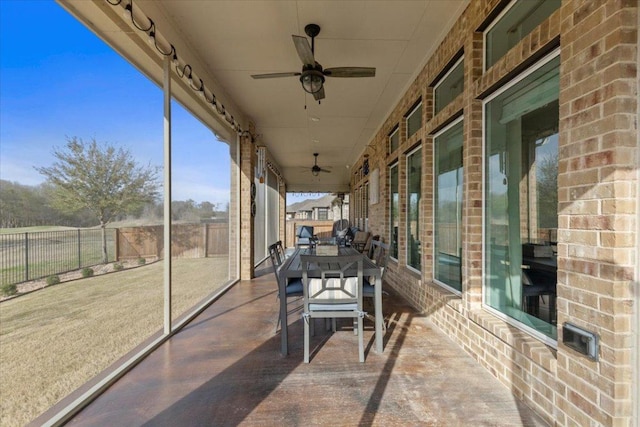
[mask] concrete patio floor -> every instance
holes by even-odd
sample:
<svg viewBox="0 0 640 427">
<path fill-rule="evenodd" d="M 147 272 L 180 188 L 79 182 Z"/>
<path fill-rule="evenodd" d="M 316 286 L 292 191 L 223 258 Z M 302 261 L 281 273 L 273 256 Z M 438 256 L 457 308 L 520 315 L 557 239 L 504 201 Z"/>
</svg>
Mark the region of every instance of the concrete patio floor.
<svg viewBox="0 0 640 427">
<path fill-rule="evenodd" d="M 365 322 L 366 362 L 358 363 L 357 340 L 346 321 L 336 333 L 326 332 L 317 324 L 311 363 L 303 364 L 302 320 L 298 311 L 290 316 L 289 357 L 280 356 L 280 334 L 274 334 L 278 306 L 275 281 L 270 267 L 265 267 L 256 279 L 239 283 L 70 421 L 70 426 L 310 426 L 544 426 L 548 425 L 424 317 L 393 295 L 384 296 L 384 309 L 387 325 L 384 354 L 377 354 L 373 349 L 373 323 Z"/>
</svg>

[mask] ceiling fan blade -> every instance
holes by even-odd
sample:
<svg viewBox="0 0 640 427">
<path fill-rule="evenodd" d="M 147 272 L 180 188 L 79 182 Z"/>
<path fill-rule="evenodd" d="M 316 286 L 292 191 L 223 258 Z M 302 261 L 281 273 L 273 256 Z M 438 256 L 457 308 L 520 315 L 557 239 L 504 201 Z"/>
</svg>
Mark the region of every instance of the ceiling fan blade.
<svg viewBox="0 0 640 427">
<path fill-rule="evenodd" d="M 331 171 L 326 169 L 320 168 L 319 171 L 322 172 L 331 173 Z"/>
<path fill-rule="evenodd" d="M 302 36 L 292 35 L 293 41 L 298 54 L 301 60 L 304 65 L 315 66 L 315 59 L 307 38 Z"/>
<path fill-rule="evenodd" d="M 370 67 L 335 67 L 333 68 L 328 68 L 323 71 L 324 75 L 332 77 L 375 77 L 376 68 Z"/>
<path fill-rule="evenodd" d="M 257 79 L 273 78 L 286 77 L 295 76 L 299 76 L 302 74 L 299 72 L 286 72 L 282 73 L 271 73 L 263 74 L 251 75 L 252 78 Z"/>
<path fill-rule="evenodd" d="M 318 101 L 325 98 L 325 94 L 324 87 L 322 87 L 319 91 L 313 94 L 315 100 L 319 100 Z"/>
</svg>

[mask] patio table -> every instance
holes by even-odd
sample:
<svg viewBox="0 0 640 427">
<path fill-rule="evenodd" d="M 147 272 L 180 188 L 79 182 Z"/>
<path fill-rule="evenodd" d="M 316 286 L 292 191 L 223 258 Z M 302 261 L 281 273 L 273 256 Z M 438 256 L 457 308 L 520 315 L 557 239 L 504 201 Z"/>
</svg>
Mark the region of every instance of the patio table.
<svg viewBox="0 0 640 427">
<path fill-rule="evenodd" d="M 285 292 L 285 288 L 289 279 L 302 278 L 302 269 L 300 257 L 301 254 L 316 255 L 315 250 L 310 248 L 298 248 L 282 265 L 279 271 L 280 312 L 281 320 L 281 351 L 282 355 L 288 355 L 288 333 L 287 310 L 287 298 Z M 370 259 L 363 255 L 364 263 L 363 264 L 363 276 L 375 278 L 373 282 L 375 291 L 374 297 L 375 315 L 375 348 L 378 353 L 383 353 L 383 326 L 382 303 L 381 269 Z M 350 247 L 336 247 L 340 256 L 344 256 L 357 254 L 362 255 L 362 254 L 355 249 Z M 320 277 L 320 271 L 309 270 L 308 274 L 313 277 Z M 353 275 L 357 275 L 357 268 L 353 267 Z"/>
</svg>

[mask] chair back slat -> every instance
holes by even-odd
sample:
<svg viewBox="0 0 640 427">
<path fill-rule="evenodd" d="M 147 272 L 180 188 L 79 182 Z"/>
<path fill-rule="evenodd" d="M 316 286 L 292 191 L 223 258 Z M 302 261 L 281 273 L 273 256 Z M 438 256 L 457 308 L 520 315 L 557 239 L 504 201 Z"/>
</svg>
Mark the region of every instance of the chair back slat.
<svg viewBox="0 0 640 427">
<path fill-rule="evenodd" d="M 372 243 L 373 251 L 373 255 L 372 259 L 381 270 L 381 278 L 383 280 L 386 269 L 390 252 L 388 243 L 385 243 L 380 240 L 373 240 Z"/>
<path fill-rule="evenodd" d="M 281 246 L 281 242 L 277 242 L 268 246 L 268 250 L 271 261 L 275 276 L 276 276 L 276 280 L 279 280 L 279 268 L 284 260 L 284 256 L 280 254 L 279 243 Z"/>
<path fill-rule="evenodd" d="M 362 302 L 362 291 L 363 259 L 362 255 L 340 256 L 323 256 L 301 255 L 301 264 L 303 275 L 303 294 L 305 298 L 305 307 L 313 303 L 329 304 L 333 303 L 340 304 Z M 313 271 L 316 276 L 319 272 L 319 277 L 309 277 L 309 271 Z"/>
</svg>

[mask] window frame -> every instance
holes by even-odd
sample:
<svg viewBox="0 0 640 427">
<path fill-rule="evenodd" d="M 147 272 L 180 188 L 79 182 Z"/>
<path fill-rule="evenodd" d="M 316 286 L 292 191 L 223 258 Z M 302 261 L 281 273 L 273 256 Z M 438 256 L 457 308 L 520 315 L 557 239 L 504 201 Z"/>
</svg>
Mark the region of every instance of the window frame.
<svg viewBox="0 0 640 427">
<path fill-rule="evenodd" d="M 434 232 L 433 253 L 433 281 L 438 285 L 457 295 L 462 295 L 462 289 L 458 290 L 446 283 L 439 280 L 435 275 L 436 269 L 437 257 L 436 253 L 437 247 L 435 230 L 437 225 L 436 223 L 437 203 L 438 199 L 436 197 L 437 193 L 437 177 L 435 173 L 437 162 L 436 150 L 437 146 L 436 139 L 461 123 L 464 127 L 464 116 L 460 116 L 433 135 L 433 167 L 434 169 L 432 185 L 433 184 L 432 194 L 434 195 L 432 222 Z M 463 214 L 461 211 L 460 218 L 462 224 Z M 464 172 L 464 157 L 463 159 L 462 167 Z M 463 140 L 463 152 L 464 150 L 464 138 Z M 462 267 L 462 255 L 460 259 Z M 464 193 L 462 199 L 464 203 Z M 463 186 L 464 184 L 464 177 L 463 179 Z"/>
<path fill-rule="evenodd" d="M 411 138 L 414 135 L 419 132 L 423 125 L 422 118 L 422 99 L 419 99 L 404 117 L 406 130 L 407 134 L 407 139 Z M 420 113 L 419 117 L 420 121 L 420 124 L 416 130 L 416 131 L 410 134 L 409 131 L 409 120 L 411 119 L 418 109 L 420 109 Z"/>
<path fill-rule="evenodd" d="M 399 253 L 398 235 L 395 239 L 395 248 L 394 245 L 394 219 L 398 220 L 398 230 L 400 224 L 399 220 L 400 206 L 400 187 L 399 182 L 400 178 L 399 171 L 399 161 L 396 161 L 388 166 L 389 176 L 389 210 L 390 208 L 389 226 L 390 258 L 398 262 L 400 251 Z M 393 194 L 392 169 L 396 168 L 396 184 L 397 192 Z M 394 205 L 393 195 L 397 193 L 396 218 L 393 214 L 394 210 Z M 398 256 L 394 256 L 394 249 Z"/>
<path fill-rule="evenodd" d="M 323 221 L 329 220 L 328 213 L 329 215 L 329 208 L 327 207 L 318 207 L 317 212 L 318 220 L 325 220 Z"/>
<path fill-rule="evenodd" d="M 362 200 L 363 206 L 363 223 L 364 231 L 368 231 L 369 215 L 369 183 L 370 182 L 366 181 L 363 186 Z"/>
<path fill-rule="evenodd" d="M 406 237 L 405 253 L 406 265 L 408 269 L 422 275 L 422 251 L 421 249 L 418 258 L 420 269 L 408 263 L 410 259 L 409 254 L 411 249 L 410 240 L 410 211 L 409 207 L 410 201 L 410 175 L 411 175 L 409 163 L 410 161 L 417 152 L 420 152 L 420 190 L 418 193 L 420 196 L 418 201 L 416 222 L 417 226 L 417 232 L 418 242 L 422 243 L 420 239 L 420 202 L 422 199 L 422 170 L 423 166 L 422 157 L 422 143 L 419 143 L 412 149 L 405 154 L 405 165 L 407 171 L 406 176 L 406 200 L 405 239 Z"/>
<path fill-rule="evenodd" d="M 554 59 L 559 58 L 561 49 L 558 47 L 533 64 L 524 71 L 516 76 L 504 85 L 482 100 L 482 157 L 483 161 L 482 172 L 482 202 L 483 206 L 482 213 L 482 278 L 481 307 L 488 312 L 504 321 L 514 327 L 521 330 L 551 347 L 557 349 L 558 347 L 558 341 L 497 309 L 485 302 L 487 282 L 487 255 L 486 251 L 487 237 L 486 210 L 487 186 L 485 185 L 487 178 L 486 155 L 487 157 L 487 138 L 486 127 L 487 129 L 486 116 L 487 104 L 513 87 Z"/>
<path fill-rule="evenodd" d="M 440 110 L 437 110 L 437 93 L 438 89 L 446 80 L 456 69 L 461 64 L 463 68 L 463 78 L 462 89 L 460 93 L 464 93 L 464 54 L 462 54 L 449 68 L 446 72 L 433 86 L 433 115 L 436 115 L 445 108 L 448 104 L 444 105 Z M 460 95 L 459 93 L 456 97 Z"/>
<path fill-rule="evenodd" d="M 400 148 L 400 134 L 399 132 L 400 128 L 397 124 L 389 134 L 388 137 L 388 149 L 390 154 L 396 151 Z M 392 138 L 397 135 L 397 145 L 394 150 L 394 147 L 393 149 Z"/>
<path fill-rule="evenodd" d="M 487 36 L 492 29 L 504 18 L 506 14 L 518 4 L 519 0 L 511 0 L 495 18 L 491 22 L 483 31 L 483 52 L 482 59 L 483 63 L 482 68 L 483 72 L 486 72 L 488 68 L 487 65 L 487 55 L 488 51 L 487 46 Z M 504 55 L 495 60 L 491 65 L 492 66 L 504 56 Z M 536 7 L 536 8 L 543 4 L 545 0 L 540 0 L 539 6 Z M 521 42 L 524 36 L 518 41 Z M 507 49 L 507 53 L 508 51 L 514 47 Z M 548 19 L 548 17 L 544 19 Z"/>
</svg>

